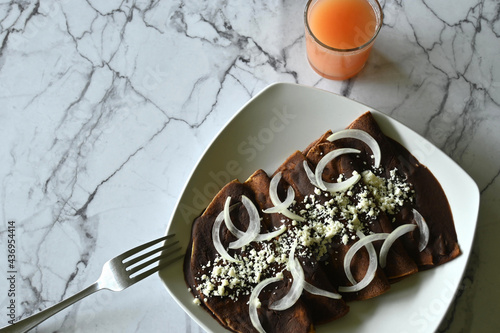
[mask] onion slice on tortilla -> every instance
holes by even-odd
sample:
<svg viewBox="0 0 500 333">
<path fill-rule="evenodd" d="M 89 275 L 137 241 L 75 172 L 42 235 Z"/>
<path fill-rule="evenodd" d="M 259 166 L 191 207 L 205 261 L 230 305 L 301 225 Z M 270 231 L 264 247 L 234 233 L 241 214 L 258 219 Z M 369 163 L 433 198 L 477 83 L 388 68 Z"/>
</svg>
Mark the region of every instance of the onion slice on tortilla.
<svg viewBox="0 0 500 333">
<path fill-rule="evenodd" d="M 277 282 L 282 279 L 278 277 L 271 277 L 273 278 L 268 278 L 262 281 L 254 287 L 250 296 L 249 303 L 249 313 L 251 321 L 255 329 L 260 333 L 266 333 L 260 322 L 257 309 L 260 308 L 260 302 L 258 298 L 259 295 L 264 288 L 270 284 L 275 283 L 273 282 Z"/>
<path fill-rule="evenodd" d="M 287 196 L 285 200 L 279 204 L 267 209 L 263 210 L 264 213 L 281 213 L 290 206 L 293 202 L 295 198 L 295 193 L 294 189 L 290 186 L 287 190 Z M 277 192 L 277 189 L 275 189 L 276 191 Z M 276 193 L 276 196 L 277 198 L 277 194 Z"/>
<path fill-rule="evenodd" d="M 235 237 L 239 238 L 243 237 L 244 233 L 244 232 L 238 229 L 233 223 L 230 216 L 231 207 L 230 206 L 231 196 L 226 197 L 223 214 L 224 212 L 224 220 L 225 224 L 228 229 Z"/>
<path fill-rule="evenodd" d="M 358 182 L 361 177 L 359 173 L 354 174 L 347 180 L 336 183 L 323 182 L 322 175 L 324 170 L 327 164 L 335 158 L 341 155 L 351 153 L 360 153 L 360 151 L 356 149 L 348 148 L 340 148 L 332 151 L 325 155 L 318 163 L 316 167 L 315 174 L 315 180 L 317 185 L 320 189 L 324 191 L 335 192 L 344 191 L 346 190 Z"/>
<path fill-rule="evenodd" d="M 387 256 L 390 248 L 395 241 L 404 234 L 408 232 L 413 231 L 417 226 L 413 224 L 405 224 L 398 227 L 391 232 L 382 245 L 379 256 L 380 256 L 380 265 L 383 269 L 386 266 Z"/>
<path fill-rule="evenodd" d="M 303 270 L 297 258 L 294 258 L 289 260 L 289 268 L 293 278 L 292 286 L 286 295 L 280 299 L 272 303 L 269 307 L 269 309 L 279 311 L 285 310 L 289 308 L 295 304 L 300 297 L 304 288 L 305 279 Z"/>
<path fill-rule="evenodd" d="M 287 197 L 284 202 L 280 201 L 277 191 L 279 182 L 282 176 L 281 172 L 276 173 L 271 180 L 270 185 L 269 193 L 271 201 L 276 209 L 277 206 L 281 214 L 293 220 L 300 221 L 304 221 L 304 218 L 290 211 L 288 208 L 293 201 L 295 194 L 293 188 L 289 187 L 287 191 Z M 290 201 L 290 196 L 293 198 L 288 206 L 284 207 L 284 204 Z M 264 210 L 265 214 L 269 210 Z"/>
<path fill-rule="evenodd" d="M 295 242 L 292 246 L 290 250 L 289 255 L 287 266 L 288 270 L 291 272 L 293 280 L 292 285 L 289 290 L 287 294 L 280 299 L 272 303 L 268 309 L 280 311 L 285 310 L 291 307 L 300 297 L 304 288 L 305 278 L 303 270 L 297 258 L 295 258 L 295 251 L 297 243 Z"/>
<path fill-rule="evenodd" d="M 286 231 L 287 229 L 286 225 L 282 225 L 280 229 L 271 232 L 259 234 L 255 239 L 255 241 L 260 242 L 269 240 L 274 238 L 280 235 Z"/>
<path fill-rule="evenodd" d="M 375 275 L 378 265 L 377 255 L 375 250 L 373 246 L 370 241 L 364 244 L 368 252 L 369 256 L 369 265 L 365 275 L 362 280 L 357 283 L 355 283 L 351 286 L 342 286 L 338 287 L 338 292 L 356 292 L 366 287 L 374 279 Z M 360 238 L 359 242 L 364 238 L 372 236 L 372 235 L 365 237 L 361 230 L 356 233 L 359 238 Z M 344 263 L 344 268 L 348 266 L 350 272 L 350 261 L 347 262 L 346 258 L 344 258 L 345 262 Z"/>
<path fill-rule="evenodd" d="M 351 138 L 360 140 L 364 142 L 371 150 L 373 155 L 374 161 L 374 165 L 377 169 L 380 165 L 381 159 L 381 151 L 378 143 L 371 135 L 366 132 L 362 130 L 356 129 L 346 129 L 334 133 L 326 139 L 331 142 L 339 139 L 346 138 Z"/>
<path fill-rule="evenodd" d="M 415 209 L 413 209 L 413 215 L 417 225 L 419 229 L 420 235 L 418 247 L 418 250 L 421 252 L 426 248 L 429 240 L 429 234 L 430 234 L 428 226 L 425 220 L 419 212 Z"/>
<path fill-rule="evenodd" d="M 222 224 L 224 221 L 224 212 L 221 212 L 217 217 L 213 225 L 212 230 L 212 238 L 214 245 L 214 246 L 217 251 L 222 257 L 224 259 L 231 262 L 241 262 L 241 261 L 234 258 L 228 254 L 223 245 L 220 238 L 220 228 Z"/>
<path fill-rule="evenodd" d="M 305 159 L 303 162 L 303 167 L 309 180 L 313 186 L 318 187 L 319 187 L 316 181 L 315 175 L 310 168 L 307 161 Z"/>
<path fill-rule="evenodd" d="M 305 281 L 304 284 L 304 290 L 312 294 L 326 297 L 334 299 L 341 299 L 342 297 L 340 294 L 324 290 L 317 287 Z"/>
<path fill-rule="evenodd" d="M 228 196 L 225 203 L 224 210 L 224 220 L 225 224 L 228 229 L 235 237 L 239 238 L 243 237 L 245 233 L 237 228 L 233 223 L 230 216 L 230 211 L 237 205 L 230 206 L 231 197 Z M 276 237 L 280 235 L 287 230 L 286 225 L 282 225 L 280 229 L 267 233 L 259 234 L 255 237 L 254 241 L 260 242 L 269 240 Z"/>
<path fill-rule="evenodd" d="M 351 262 L 354 256 L 362 247 L 366 247 L 370 257 L 370 265 L 373 256 L 372 255 L 376 251 L 371 243 L 380 240 L 384 240 L 389 237 L 389 233 L 377 233 L 366 236 L 360 231 L 358 231 L 357 234 L 360 239 L 348 250 L 344 258 L 344 269 L 346 276 L 351 283 L 355 286 L 356 282 L 353 276 L 350 268 Z M 376 259 L 376 253 L 375 256 Z"/>
<path fill-rule="evenodd" d="M 230 249 L 235 249 L 240 248 L 246 245 L 255 240 L 255 239 L 260 232 L 260 218 L 259 213 L 256 207 L 251 200 L 246 197 L 247 196 L 242 195 L 241 199 L 243 204 L 247 210 L 249 217 L 249 224 L 247 229 L 244 234 L 235 241 L 230 243 L 229 246 Z"/>
</svg>

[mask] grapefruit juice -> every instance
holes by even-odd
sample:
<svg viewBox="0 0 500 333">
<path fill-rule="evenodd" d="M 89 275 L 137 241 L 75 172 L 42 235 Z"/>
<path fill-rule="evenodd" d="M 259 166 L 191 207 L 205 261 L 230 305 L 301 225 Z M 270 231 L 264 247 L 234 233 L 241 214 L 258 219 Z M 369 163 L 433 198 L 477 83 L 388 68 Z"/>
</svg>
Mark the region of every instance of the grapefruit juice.
<svg viewBox="0 0 500 333">
<path fill-rule="evenodd" d="M 349 78 L 358 73 L 364 66 L 382 22 L 382 10 L 376 0 L 309 0 L 305 10 L 306 40 L 307 57 L 312 68 L 321 75 L 327 78 L 341 80 Z"/>
</svg>

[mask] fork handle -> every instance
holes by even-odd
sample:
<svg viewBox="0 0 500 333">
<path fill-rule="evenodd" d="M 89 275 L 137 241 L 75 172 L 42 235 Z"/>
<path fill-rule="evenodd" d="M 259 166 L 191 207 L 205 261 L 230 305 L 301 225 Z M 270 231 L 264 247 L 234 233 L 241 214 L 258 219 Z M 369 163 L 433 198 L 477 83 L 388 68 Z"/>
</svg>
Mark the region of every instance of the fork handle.
<svg viewBox="0 0 500 333">
<path fill-rule="evenodd" d="M 44 310 L 36 314 L 26 318 L 13 324 L 0 329 L 0 333 L 18 333 L 25 332 L 38 325 L 50 317 L 74 303 L 95 292 L 100 290 L 99 286 L 97 282 L 86 288 L 74 295 Z"/>
</svg>

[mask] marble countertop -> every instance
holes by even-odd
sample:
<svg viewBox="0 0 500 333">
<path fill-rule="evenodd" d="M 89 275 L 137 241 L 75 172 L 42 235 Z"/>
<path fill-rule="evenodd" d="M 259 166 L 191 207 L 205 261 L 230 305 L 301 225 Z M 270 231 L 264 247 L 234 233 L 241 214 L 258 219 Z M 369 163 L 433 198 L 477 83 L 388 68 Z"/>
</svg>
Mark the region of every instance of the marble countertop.
<svg viewBox="0 0 500 333">
<path fill-rule="evenodd" d="M 15 284 L 16 319 L 25 317 L 70 296 L 96 280 L 104 262 L 123 251 L 164 234 L 176 202 L 192 169 L 208 144 L 238 109 L 265 87 L 276 82 L 289 82 L 312 86 L 349 97 L 388 114 L 432 141 L 472 176 L 481 191 L 481 204 L 473 252 L 455 298 L 438 332 L 487 332 L 500 325 L 496 304 L 500 291 L 495 285 L 500 259 L 497 236 L 500 232 L 499 196 L 500 186 L 500 6 L 497 0 L 462 0 L 451 3 L 437 0 L 381 1 L 386 18 L 366 68 L 355 78 L 341 82 L 322 79 L 309 66 L 306 59 L 302 14 L 305 1 L 198 1 L 113 1 L 75 1 L 0 1 L 0 309 L 0 326 L 7 325 L 9 300 L 8 229 L 10 220 L 15 227 Z M 200 332 L 204 331 L 182 311 L 156 275 L 121 293 L 102 292 L 87 298 L 40 325 L 36 332 Z"/>
</svg>

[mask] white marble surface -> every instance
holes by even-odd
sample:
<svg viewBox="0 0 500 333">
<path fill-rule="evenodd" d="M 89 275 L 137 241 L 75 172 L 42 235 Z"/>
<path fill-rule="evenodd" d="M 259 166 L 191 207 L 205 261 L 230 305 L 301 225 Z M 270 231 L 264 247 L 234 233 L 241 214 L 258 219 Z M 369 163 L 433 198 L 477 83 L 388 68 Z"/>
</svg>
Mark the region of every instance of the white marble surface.
<svg viewBox="0 0 500 333">
<path fill-rule="evenodd" d="M 439 332 L 492 332 L 500 326 L 497 303 L 500 291 L 496 286 L 500 253 L 498 248 L 500 171 L 500 3 L 495 0 L 462 0 L 450 2 L 434 0 L 381 1 L 386 19 L 366 69 L 354 79 L 342 83 L 323 79 L 313 72 L 306 62 L 302 14 L 305 1 L 246 0 L 99 1 L 95 0 L 31 1 L 1 0 L 0 11 L 0 326 L 7 324 L 8 288 L 7 233 L 8 221 L 16 221 L 16 316 L 23 318 L 68 297 L 97 279 L 104 261 L 129 248 L 163 234 L 186 179 L 206 146 L 236 111 L 261 89 L 274 82 L 291 82 L 314 86 L 350 97 L 390 115 L 433 141 L 473 177 L 481 191 L 481 204 L 474 249 L 458 294 L 441 326 Z M 203 331 L 176 305 L 156 275 L 121 293 L 102 292 L 88 298 L 40 325 L 36 332 L 199 332 Z"/>
</svg>

